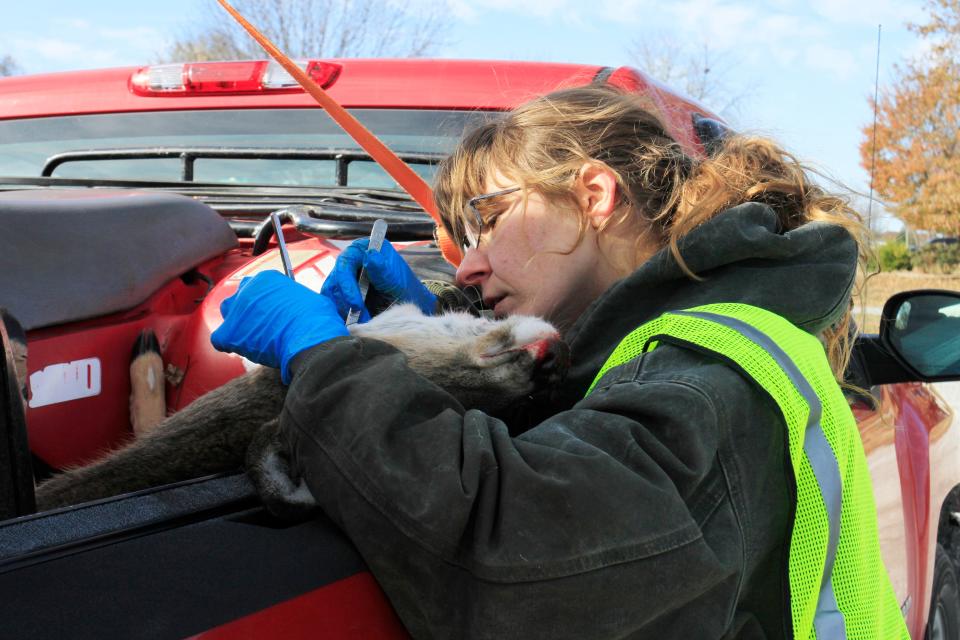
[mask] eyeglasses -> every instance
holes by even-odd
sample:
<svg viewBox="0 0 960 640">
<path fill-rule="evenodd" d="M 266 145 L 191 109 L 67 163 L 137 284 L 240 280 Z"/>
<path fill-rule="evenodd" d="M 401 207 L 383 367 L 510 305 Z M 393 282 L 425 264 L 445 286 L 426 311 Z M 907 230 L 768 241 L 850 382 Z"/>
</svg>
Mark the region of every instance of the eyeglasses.
<svg viewBox="0 0 960 640">
<path fill-rule="evenodd" d="M 519 191 L 522 189 L 518 186 L 498 191 L 479 195 L 469 199 L 467 203 L 467 208 L 473 216 L 473 220 L 467 219 L 465 224 L 464 237 L 461 241 L 462 249 L 478 249 L 484 226 L 484 216 L 482 212 L 488 204 L 490 200 Z M 492 215 L 488 223 L 497 217 Z"/>
</svg>

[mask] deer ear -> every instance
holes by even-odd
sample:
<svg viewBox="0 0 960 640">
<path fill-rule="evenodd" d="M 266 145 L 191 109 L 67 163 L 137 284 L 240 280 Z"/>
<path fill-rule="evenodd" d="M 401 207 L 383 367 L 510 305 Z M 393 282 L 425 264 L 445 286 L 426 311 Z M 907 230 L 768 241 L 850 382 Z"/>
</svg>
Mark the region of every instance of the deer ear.
<svg viewBox="0 0 960 640">
<path fill-rule="evenodd" d="M 616 207 L 617 182 L 614 172 L 604 164 L 589 162 L 583 164 L 577 174 L 573 187 L 575 193 L 582 212 L 586 217 L 593 228 L 597 228 L 611 216 Z"/>
</svg>

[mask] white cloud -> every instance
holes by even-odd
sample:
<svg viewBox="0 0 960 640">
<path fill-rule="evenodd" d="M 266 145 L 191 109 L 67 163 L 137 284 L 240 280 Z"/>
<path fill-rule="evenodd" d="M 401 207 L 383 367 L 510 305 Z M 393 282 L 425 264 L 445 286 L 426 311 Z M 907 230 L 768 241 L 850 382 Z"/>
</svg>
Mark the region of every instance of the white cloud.
<svg viewBox="0 0 960 640">
<path fill-rule="evenodd" d="M 768 74 L 775 67 L 788 73 L 799 74 L 805 69 L 821 75 L 825 72 L 837 80 L 847 80 L 861 68 L 862 37 L 852 38 L 850 47 L 844 47 L 850 30 L 849 22 L 863 15 L 862 10 L 858 15 L 854 7 L 863 5 L 852 0 L 841 0 L 832 10 L 824 1 L 822 10 L 811 13 L 806 4 L 790 0 L 770 0 L 764 4 L 724 0 L 685 0 L 667 5 L 663 10 L 670 16 L 664 23 L 674 25 L 673 30 L 681 37 L 708 44 L 711 50 L 719 54 L 729 54 L 744 64 Z M 888 0 L 878 0 L 884 16 L 909 14 Z"/>
<path fill-rule="evenodd" d="M 661 4 L 655 0 L 593 0 L 589 4 L 572 0 L 529 0 L 523 3 L 512 0 L 445 0 L 454 17 L 469 22 L 476 22 L 492 14 L 498 14 L 509 21 L 511 15 L 525 21 L 531 31 L 547 29 L 550 24 L 562 24 L 582 28 L 585 32 L 610 32 L 610 27 L 617 29 L 627 25 L 643 25 L 662 21 L 662 17 L 673 14 L 674 6 Z"/>
<path fill-rule="evenodd" d="M 769 4 L 774 8 L 780 10 L 792 10 L 798 7 L 799 4 L 797 0 L 769 0 Z"/>
<path fill-rule="evenodd" d="M 132 45 L 141 46 L 147 42 L 155 42 L 159 40 L 163 37 L 158 30 L 150 27 L 130 27 L 132 28 L 121 29 L 101 28 L 96 30 L 97 35 L 103 38 L 121 41 Z"/>
<path fill-rule="evenodd" d="M 60 16 L 50 19 L 44 30 L 28 30 L 21 24 L 4 26 L 8 28 L 15 27 L 16 31 L 0 34 L 3 49 L 0 54 L 9 54 L 28 72 L 35 72 L 131 65 L 145 62 L 155 57 L 155 52 L 162 48 L 165 38 L 160 29 L 140 23 L 135 19 L 130 20 L 131 26 L 110 27 L 98 25 L 97 21 L 75 16 Z"/>
<path fill-rule="evenodd" d="M 22 60 L 24 64 L 36 65 L 36 61 L 38 57 L 52 63 L 66 65 L 70 68 L 83 68 L 113 65 L 121 62 L 114 50 L 99 48 L 95 48 L 73 41 L 54 38 L 18 39 L 12 40 L 14 56 L 17 60 Z"/>
<path fill-rule="evenodd" d="M 473 22 L 479 17 L 479 13 L 469 0 L 448 0 L 447 5 L 450 10 L 453 17 L 458 20 L 469 22 Z"/>
<path fill-rule="evenodd" d="M 941 39 L 928 38 L 917 38 L 911 41 L 901 48 L 895 53 L 897 61 L 903 63 L 912 62 L 920 66 L 920 68 L 928 68 L 932 60 L 931 54 L 933 53 L 935 47 Z"/>
<path fill-rule="evenodd" d="M 875 26 L 883 23 L 889 27 L 921 19 L 924 13 L 920 3 L 903 2 L 902 0 L 871 0 L 868 4 L 861 0 L 810 0 L 810 7 L 815 13 L 831 22 L 850 25 Z"/>
<path fill-rule="evenodd" d="M 858 70 L 859 66 L 855 57 L 849 50 L 841 49 L 820 43 L 809 45 L 804 52 L 804 60 L 809 68 L 829 72 L 840 80 L 847 80 Z"/>
<path fill-rule="evenodd" d="M 78 43 L 54 38 L 40 38 L 31 40 L 21 39 L 14 40 L 14 45 L 16 49 L 30 52 L 51 59 L 63 59 L 80 57 L 84 52 L 84 47 Z"/>
<path fill-rule="evenodd" d="M 612 22 L 616 24 L 640 25 L 647 24 L 657 24 L 662 21 L 663 16 L 670 8 L 653 0 L 594 0 L 589 15 L 584 18 L 586 22 Z"/>
<path fill-rule="evenodd" d="M 745 76 L 770 73 L 802 76 L 805 72 L 834 81 L 847 81 L 872 69 L 873 55 L 864 53 L 868 43 L 875 40 L 875 24 L 883 22 L 886 30 L 903 32 L 903 22 L 923 19 L 921 3 L 907 3 L 900 0 L 872 0 L 868 5 L 861 0 L 767 0 L 760 2 L 745 0 L 678 0 L 666 3 L 653 0 L 595 0 L 588 4 L 565 0 L 527 0 L 447 0 L 456 18 L 476 24 L 495 13 L 498 20 L 535 20 L 529 28 L 549 32 L 551 23 L 582 26 L 584 39 L 603 38 L 606 33 L 634 33 L 620 45 L 626 50 L 634 40 L 655 36 L 676 37 L 696 46 L 706 44 L 714 56 L 742 67 Z M 918 42 L 907 51 L 884 51 L 884 66 L 907 56 L 914 57 L 924 53 L 924 43 Z M 533 57 L 543 58 L 549 46 L 540 42 L 532 47 Z M 511 50 L 523 49 L 524 42 L 514 42 Z"/>
<path fill-rule="evenodd" d="M 449 0 L 449 4 L 455 15 L 459 14 L 471 19 L 492 12 L 528 16 L 565 22 L 581 22 L 583 17 L 579 10 L 582 5 L 571 0 L 537 0 L 519 3 L 514 0 Z M 530 28 L 536 28 L 536 24 L 532 24 Z"/>
<path fill-rule="evenodd" d="M 761 3 L 742 0 L 681 0 L 665 3 L 648 0 L 596 0 L 589 5 L 568 0 L 544 0 L 519 3 L 514 0 L 448 0 L 451 12 L 460 19 L 475 23 L 494 12 L 505 20 L 534 18 L 538 20 L 583 25 L 592 38 L 611 30 L 623 32 L 623 25 L 636 25 L 636 39 L 655 34 L 668 34 L 698 45 L 704 42 L 717 56 L 730 58 L 758 73 L 769 73 L 775 68 L 794 75 L 808 71 L 837 80 L 848 80 L 864 67 L 863 49 L 866 26 L 880 19 L 901 24 L 906 20 L 918 18 L 918 8 L 893 0 L 876 0 L 865 10 L 862 0 L 812 0 L 808 3 L 797 0 L 767 0 Z"/>
<path fill-rule="evenodd" d="M 59 18 L 54 21 L 54 24 L 62 25 L 68 28 L 77 29 L 88 29 L 92 26 L 88 20 L 80 18 Z"/>
<path fill-rule="evenodd" d="M 730 46 L 740 38 L 746 29 L 758 19 L 761 14 L 755 5 L 717 0 L 687 0 L 670 5 L 669 10 L 674 15 L 677 26 L 686 32 L 701 31 L 711 36 L 712 40 L 723 46 Z"/>
<path fill-rule="evenodd" d="M 787 70 L 789 66 L 803 60 L 803 51 L 814 43 L 826 41 L 829 35 L 825 28 L 798 15 L 780 14 L 769 14 L 760 17 L 753 26 L 742 34 L 741 45 L 750 61 L 759 66 L 768 66 L 771 60 Z"/>
</svg>

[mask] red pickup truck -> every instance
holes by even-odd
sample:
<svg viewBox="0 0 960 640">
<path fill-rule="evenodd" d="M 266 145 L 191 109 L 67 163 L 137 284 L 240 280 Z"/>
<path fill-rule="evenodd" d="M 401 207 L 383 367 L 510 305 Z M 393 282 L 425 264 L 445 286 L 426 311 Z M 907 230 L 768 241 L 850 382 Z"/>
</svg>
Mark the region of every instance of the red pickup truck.
<svg viewBox="0 0 960 640">
<path fill-rule="evenodd" d="M 272 211 L 286 211 L 285 237 L 299 281 L 318 289 L 347 240 L 368 234 L 373 220 L 382 217 L 416 269 L 436 277 L 453 273 L 432 244 L 432 221 L 279 67 L 262 60 L 109 69 L 0 79 L 0 302 L 25 330 L 26 358 L 17 377 L 17 338 L 4 329 L 0 436 L 0 620 L 10 637 L 405 637 L 404 629 L 351 544 L 323 517 L 295 525 L 270 518 L 241 472 L 204 478 L 51 512 L 33 513 L 33 480 L 87 460 L 131 437 L 128 412 L 130 347 L 143 329 L 154 330 L 166 368 L 166 406 L 172 412 L 245 370 L 241 358 L 213 351 L 208 334 L 220 322 L 218 303 L 235 290 L 240 277 L 280 265 L 265 219 Z M 960 431 L 952 408 L 928 382 L 960 379 L 960 297 L 946 292 L 917 292 L 890 299 L 880 336 L 861 336 L 848 377 L 866 393 L 850 393 L 874 481 L 883 555 L 913 638 L 960 635 L 960 526 Z M 678 141 L 693 153 L 706 154 L 727 129 L 719 117 L 634 69 L 564 64 L 435 60 L 303 60 L 308 73 L 427 180 L 466 127 L 561 86 L 608 83 L 639 94 L 660 114 Z"/>
</svg>

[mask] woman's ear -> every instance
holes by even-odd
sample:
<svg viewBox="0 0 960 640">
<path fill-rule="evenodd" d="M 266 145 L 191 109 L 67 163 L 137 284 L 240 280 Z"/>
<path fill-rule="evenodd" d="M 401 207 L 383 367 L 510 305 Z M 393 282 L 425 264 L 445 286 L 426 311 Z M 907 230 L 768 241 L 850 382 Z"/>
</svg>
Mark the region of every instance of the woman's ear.
<svg viewBox="0 0 960 640">
<path fill-rule="evenodd" d="M 583 163 L 576 177 L 573 188 L 582 213 L 586 216 L 592 228 L 597 228 L 610 218 L 616 207 L 617 193 L 617 182 L 613 171 L 602 163 Z"/>
</svg>

